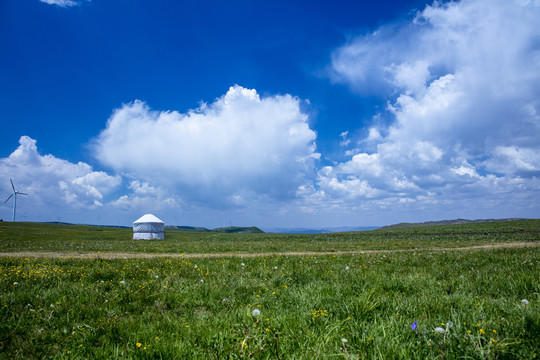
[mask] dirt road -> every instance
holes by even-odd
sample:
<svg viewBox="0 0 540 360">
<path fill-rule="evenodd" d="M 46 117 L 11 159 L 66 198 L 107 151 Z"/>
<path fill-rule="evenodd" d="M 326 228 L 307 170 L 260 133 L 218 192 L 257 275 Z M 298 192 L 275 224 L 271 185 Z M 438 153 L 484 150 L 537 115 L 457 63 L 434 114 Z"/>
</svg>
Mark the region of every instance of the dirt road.
<svg viewBox="0 0 540 360">
<path fill-rule="evenodd" d="M 366 250 L 326 252 L 274 252 L 252 253 L 236 253 L 238 252 L 224 253 L 192 254 L 168 253 L 124 253 L 118 252 L 94 253 L 69 253 L 47 252 L 24 252 L 0 253 L 0 257 L 35 258 L 50 258 L 99 259 L 155 258 L 173 258 L 177 257 L 192 258 L 248 257 L 283 256 L 327 255 L 360 254 L 371 254 L 382 253 L 405 252 L 434 251 L 463 251 L 484 249 L 513 248 L 540 247 L 540 242 L 518 242 L 516 243 L 505 243 L 452 248 L 442 248 L 438 247 L 414 249 L 376 250 Z"/>
</svg>

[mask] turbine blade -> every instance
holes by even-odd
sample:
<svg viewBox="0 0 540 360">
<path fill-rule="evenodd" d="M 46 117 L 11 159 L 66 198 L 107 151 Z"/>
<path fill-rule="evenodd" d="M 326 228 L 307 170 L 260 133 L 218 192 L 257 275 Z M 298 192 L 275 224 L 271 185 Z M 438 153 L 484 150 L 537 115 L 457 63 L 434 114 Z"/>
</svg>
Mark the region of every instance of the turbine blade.
<svg viewBox="0 0 540 360">
<path fill-rule="evenodd" d="M 6 202 L 9 201 L 11 198 L 12 196 L 13 198 L 14 194 L 11 194 L 5 201 L 4 203 L 8 203 Z"/>
<path fill-rule="evenodd" d="M 12 179 L 10 178 L 11 185 L 14 193 L 16 192 Z"/>
<path fill-rule="evenodd" d="M 17 194 L 22 195 L 29 195 L 27 193 L 17 192 Z"/>
</svg>

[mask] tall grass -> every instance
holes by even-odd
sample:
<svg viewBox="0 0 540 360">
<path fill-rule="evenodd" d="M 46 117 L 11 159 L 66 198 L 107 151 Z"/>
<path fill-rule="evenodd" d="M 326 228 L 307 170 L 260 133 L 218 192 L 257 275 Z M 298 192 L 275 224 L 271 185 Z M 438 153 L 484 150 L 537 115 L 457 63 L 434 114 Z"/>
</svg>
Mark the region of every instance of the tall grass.
<svg viewBox="0 0 540 360">
<path fill-rule="evenodd" d="M 244 258 L 190 258 L 186 256 L 172 258 L 93 260 L 26 258 L 2 258 L 0 262 L 0 357 L 12 359 L 45 358 L 100 358 L 213 359 L 236 358 L 279 359 L 440 359 L 461 359 L 536 358 L 540 352 L 540 248 L 527 248 L 460 251 L 428 251 L 376 254 L 297 256 L 271 256 Z M 433 332 L 437 326 L 447 331 L 443 334 Z M 252 317 L 253 309 L 260 309 L 260 316 Z"/>
</svg>

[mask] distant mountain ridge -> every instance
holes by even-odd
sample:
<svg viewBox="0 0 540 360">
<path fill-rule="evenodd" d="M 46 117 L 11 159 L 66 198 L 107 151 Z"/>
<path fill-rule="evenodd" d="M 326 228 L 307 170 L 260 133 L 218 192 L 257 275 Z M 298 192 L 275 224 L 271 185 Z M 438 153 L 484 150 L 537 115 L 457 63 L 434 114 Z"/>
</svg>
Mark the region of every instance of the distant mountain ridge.
<svg viewBox="0 0 540 360">
<path fill-rule="evenodd" d="M 319 234 L 332 233 L 345 232 L 366 231 L 379 229 L 379 226 L 345 226 L 341 227 L 315 228 L 276 228 L 266 229 L 267 232 L 274 233 L 285 233 L 296 234 L 294 233 L 303 234 Z"/>
<path fill-rule="evenodd" d="M 164 228 L 171 229 L 177 229 L 182 231 L 201 232 L 233 233 L 265 233 L 257 227 L 253 226 L 249 227 L 236 227 L 238 226 L 223 227 L 212 229 L 201 227 L 185 226 L 181 226 L 169 225 Z M 76 224 L 72 223 L 55 221 L 49 222 L 44 222 L 48 224 L 63 225 L 75 226 L 76 225 L 95 226 L 100 227 L 123 228 L 130 228 L 130 226 L 112 225 L 81 224 Z"/>
<path fill-rule="evenodd" d="M 208 229 L 203 227 L 183 226 L 166 226 L 166 228 L 170 228 L 177 229 L 182 231 L 201 232 L 206 232 L 229 233 L 252 233 L 250 234 L 259 233 L 265 233 L 257 227 L 253 226 L 249 227 L 239 227 L 235 226 L 223 227 L 212 229 Z"/>
<path fill-rule="evenodd" d="M 529 220 L 524 218 L 514 218 L 492 219 L 473 219 L 475 220 L 461 219 L 457 219 L 451 220 L 429 221 L 417 223 L 400 223 L 381 227 L 379 230 L 394 229 L 411 227 L 426 226 L 449 225 L 469 224 L 474 223 L 497 222 L 515 221 L 522 220 Z"/>
<path fill-rule="evenodd" d="M 103 225 L 87 223 L 72 223 L 57 221 L 49 221 L 47 222 L 43 222 L 41 223 L 47 224 L 60 225 L 75 226 L 79 225 L 86 226 L 93 226 L 109 228 L 131 228 L 131 226 L 117 225 Z"/>
<path fill-rule="evenodd" d="M 319 234 L 345 232 L 351 232 L 377 230 L 389 230 L 416 227 L 424 227 L 446 225 L 455 225 L 479 223 L 500 222 L 504 222 L 526 220 L 532 220 L 527 218 L 512 218 L 490 219 L 476 219 L 472 220 L 459 218 L 457 219 L 420 222 L 416 223 L 400 223 L 384 226 L 345 226 L 341 227 L 315 228 L 269 228 L 264 231 L 259 228 L 254 226 L 248 227 L 243 227 L 233 226 L 210 229 L 202 227 L 167 225 L 166 229 L 175 229 L 180 231 L 193 232 L 226 233 L 247 233 L 251 234 L 262 233 L 278 233 Z M 80 225 L 104 227 L 108 227 L 129 228 L 129 226 L 111 225 L 79 224 L 75 224 L 57 221 L 45 222 L 44 223 L 62 225 Z"/>
</svg>

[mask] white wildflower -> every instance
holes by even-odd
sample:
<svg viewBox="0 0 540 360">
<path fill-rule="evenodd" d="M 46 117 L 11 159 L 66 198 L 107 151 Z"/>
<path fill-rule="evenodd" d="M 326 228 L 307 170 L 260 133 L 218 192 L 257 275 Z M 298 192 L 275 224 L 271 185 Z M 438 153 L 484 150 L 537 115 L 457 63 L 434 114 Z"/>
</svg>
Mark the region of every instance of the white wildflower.
<svg viewBox="0 0 540 360">
<path fill-rule="evenodd" d="M 252 316 L 255 317 L 259 316 L 260 314 L 260 310 L 258 309 L 254 309 L 252 312 Z"/>
<path fill-rule="evenodd" d="M 445 333 L 445 329 L 444 329 L 441 327 L 436 327 L 434 330 L 434 332 L 442 334 L 443 333 Z"/>
<path fill-rule="evenodd" d="M 521 302 L 524 306 L 527 306 L 529 303 L 530 302 L 526 299 L 522 299 Z"/>
</svg>

